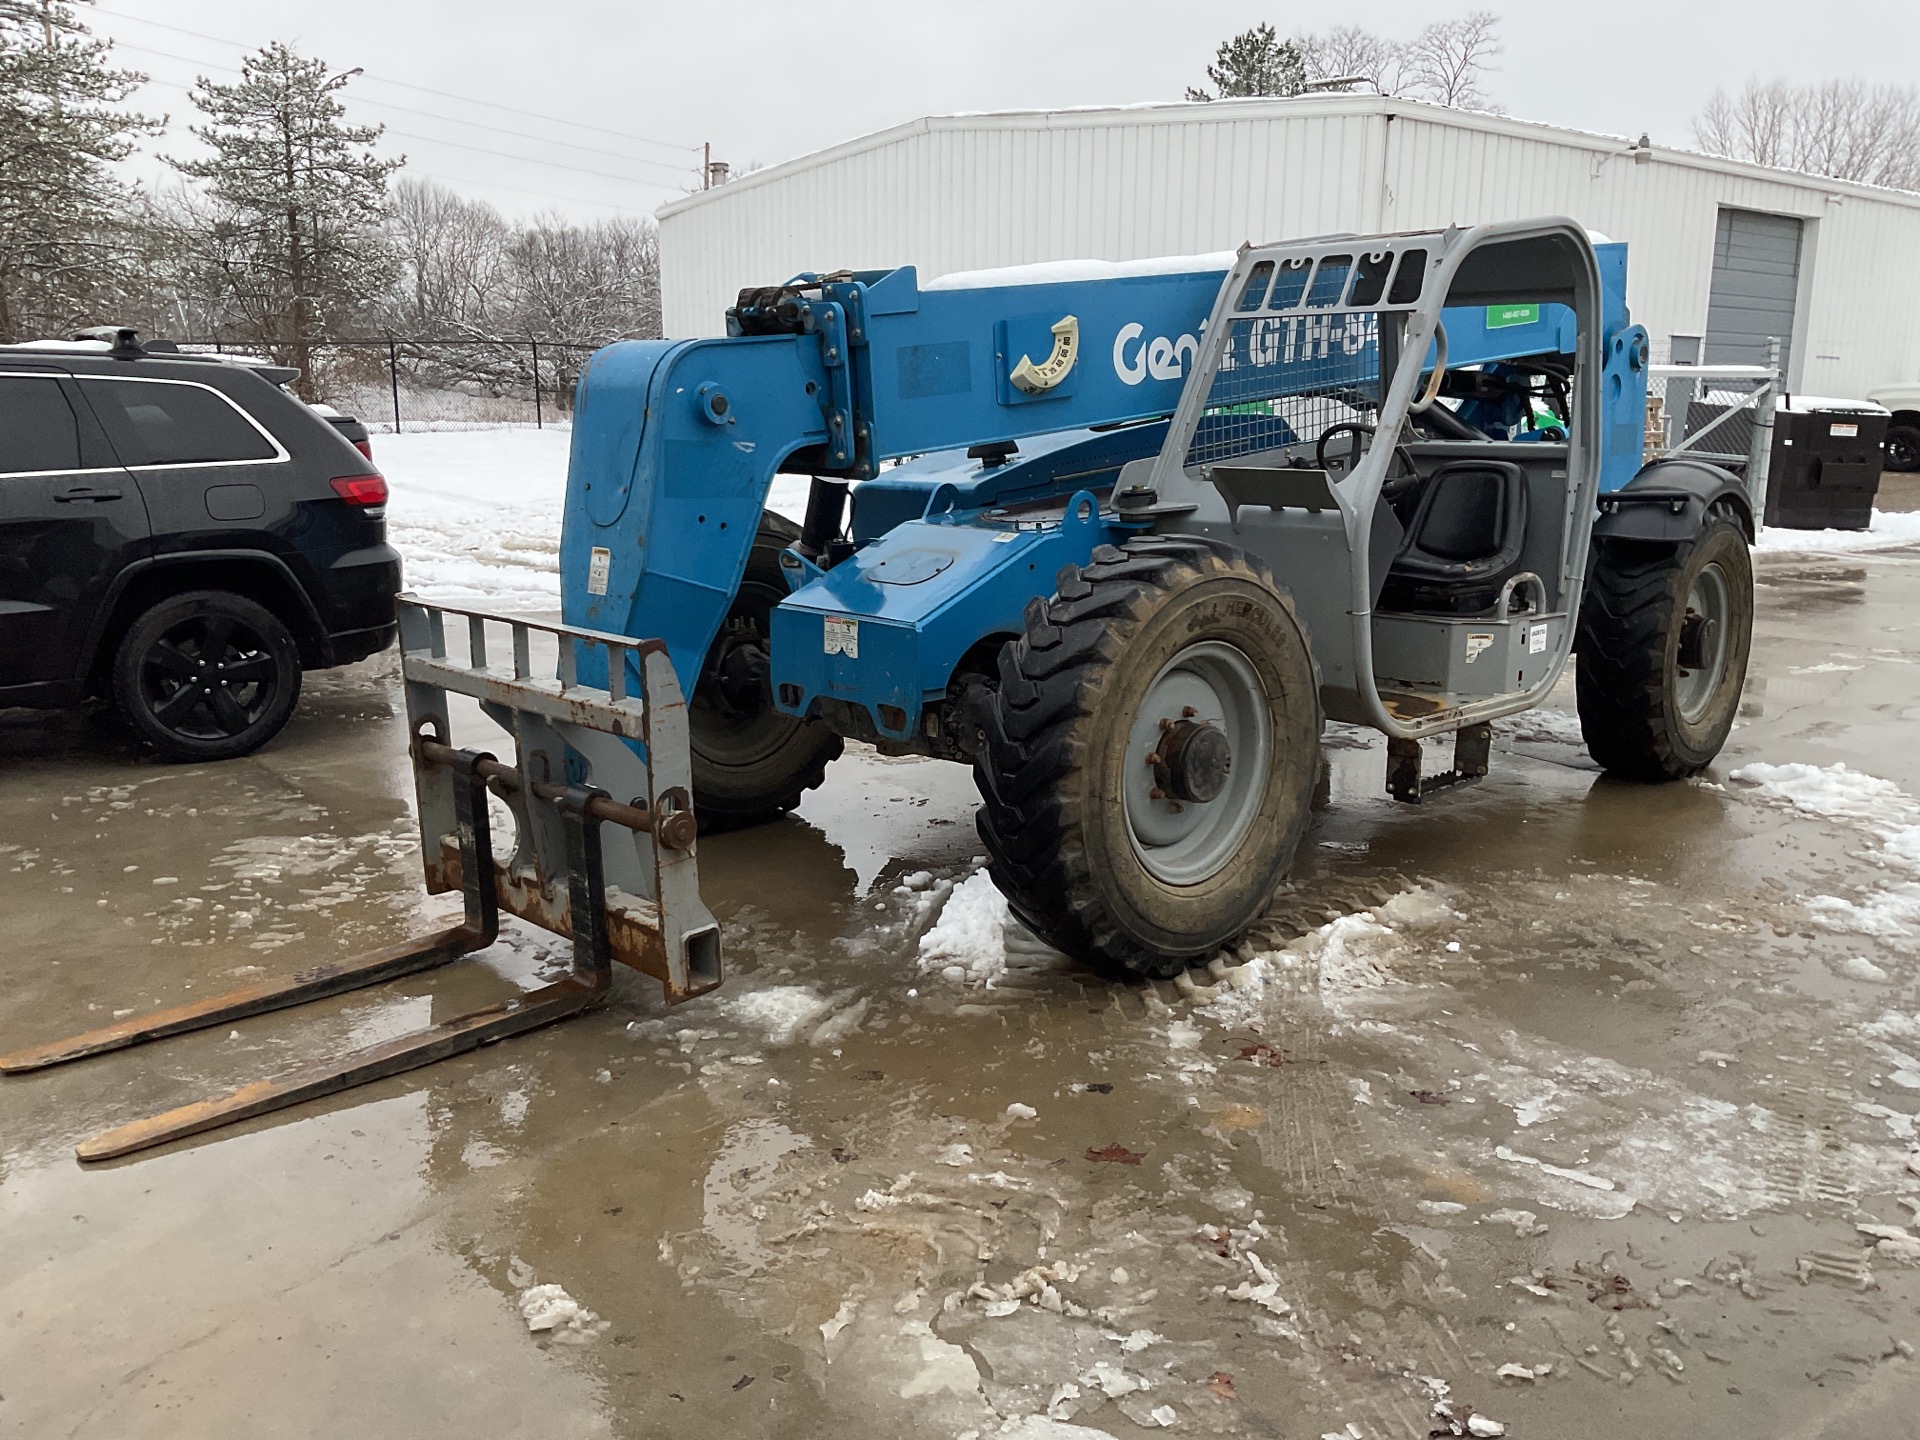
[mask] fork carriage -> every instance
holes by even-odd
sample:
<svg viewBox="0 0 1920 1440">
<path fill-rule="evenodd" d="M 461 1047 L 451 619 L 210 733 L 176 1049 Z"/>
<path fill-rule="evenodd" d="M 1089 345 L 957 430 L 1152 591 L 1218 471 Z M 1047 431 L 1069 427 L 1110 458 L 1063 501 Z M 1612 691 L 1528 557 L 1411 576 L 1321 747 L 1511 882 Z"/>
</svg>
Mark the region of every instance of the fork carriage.
<svg viewBox="0 0 1920 1440">
<path fill-rule="evenodd" d="M 323 999 L 480 955 L 497 939 L 502 911 L 572 941 L 568 971 L 556 981 L 441 1023 L 105 1132 L 76 1147 L 83 1161 L 117 1157 L 364 1084 L 578 1014 L 609 996 L 614 961 L 660 980 L 670 1000 L 688 999 L 719 986 L 723 976 L 719 928 L 699 896 L 684 700 L 663 646 L 585 629 L 434 605 L 407 595 L 400 600 L 401 658 L 427 892 L 462 894 L 461 923 L 406 942 L 0 1057 L 0 1073 L 19 1074 Z M 452 698 L 470 700 L 513 741 L 516 763 L 504 765 L 489 750 L 452 745 Z M 501 799 L 514 817 L 514 849 L 497 855 L 489 797 Z M 449 651 L 449 631 L 464 641 L 465 659 Z"/>
</svg>

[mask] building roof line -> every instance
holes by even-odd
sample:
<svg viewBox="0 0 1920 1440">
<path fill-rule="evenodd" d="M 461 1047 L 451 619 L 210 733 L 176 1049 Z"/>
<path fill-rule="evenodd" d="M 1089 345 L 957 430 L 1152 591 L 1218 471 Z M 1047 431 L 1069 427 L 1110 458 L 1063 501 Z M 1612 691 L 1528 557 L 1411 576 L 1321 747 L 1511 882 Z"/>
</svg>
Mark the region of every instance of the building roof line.
<svg viewBox="0 0 1920 1440">
<path fill-rule="evenodd" d="M 663 218 L 711 203 L 719 197 L 824 167 L 833 162 L 940 131 L 1078 129 L 1094 124 L 1219 123 L 1223 118 L 1266 120 L 1382 116 L 1523 139 L 1546 140 L 1603 155 L 1624 154 L 1635 143 L 1625 137 L 1393 97 L 1368 94 L 1257 97 L 1209 102 L 1157 101 L 1123 105 L 962 112 L 916 118 L 731 179 L 723 185 L 665 203 L 655 212 Z M 1920 193 L 1734 160 L 1687 149 L 1653 145 L 1648 161 L 1824 193 L 1829 198 L 1860 198 L 1920 209 Z"/>
</svg>

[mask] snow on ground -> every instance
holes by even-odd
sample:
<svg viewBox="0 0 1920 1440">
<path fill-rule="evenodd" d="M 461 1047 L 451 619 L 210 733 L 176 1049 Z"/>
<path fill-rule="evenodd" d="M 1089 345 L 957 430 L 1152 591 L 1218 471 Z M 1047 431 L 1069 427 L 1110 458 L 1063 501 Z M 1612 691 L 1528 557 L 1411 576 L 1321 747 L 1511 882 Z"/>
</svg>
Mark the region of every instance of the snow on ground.
<svg viewBox="0 0 1920 1440">
<path fill-rule="evenodd" d="M 404 558 L 406 587 L 434 600 L 520 611 L 551 611 L 559 609 L 558 553 L 565 497 L 570 429 L 513 428 L 455 433 L 407 433 L 374 437 L 375 460 L 390 482 L 389 537 Z M 781 476 L 775 483 L 770 507 L 798 522 L 805 512 L 807 477 Z"/>
<path fill-rule="evenodd" d="M 1730 779 L 1755 786 L 1762 795 L 1807 814 L 1853 823 L 1873 835 L 1879 843 L 1870 857 L 1885 868 L 1908 878 L 1871 890 L 1858 901 L 1825 895 L 1808 898 L 1807 908 L 1834 928 L 1888 939 L 1907 936 L 1920 926 L 1920 803 L 1891 782 L 1850 768 L 1843 763 L 1823 767 L 1802 763 L 1778 765 L 1756 762 L 1730 772 Z"/>
<path fill-rule="evenodd" d="M 407 587 L 431 598 L 455 604 L 482 604 L 510 610 L 550 612 L 559 608 L 558 551 L 564 505 L 570 428 L 513 428 L 451 433 L 406 433 L 375 437 L 376 461 L 390 482 L 389 534 L 405 559 Z M 1850 553 L 1920 543 L 1920 513 L 1875 512 L 1868 531 L 1763 529 L 1754 550 L 1761 554 Z M 774 483 L 768 507 L 798 523 L 804 516 L 808 487 L 806 476 L 780 476 Z"/>
<path fill-rule="evenodd" d="M 1866 531 L 1832 530 L 1809 531 L 1776 527 L 1763 527 L 1753 548 L 1758 554 L 1786 554 L 1803 553 L 1824 554 L 1864 552 L 1920 543 L 1920 512 L 1892 512 L 1876 510 Z"/>
<path fill-rule="evenodd" d="M 1418 887 L 1398 894 L 1377 907 L 1340 916 L 1275 950 L 1259 953 L 1242 966 L 1228 972 L 1228 983 L 1197 1010 L 1225 1029 L 1236 1029 L 1261 1019 L 1291 991 L 1314 989 L 1329 1012 L 1346 1015 L 1371 992 L 1404 982 L 1395 972 L 1396 964 L 1422 949 L 1431 950 L 1435 932 L 1450 933 L 1453 923 L 1465 919 L 1432 890 Z"/>
<path fill-rule="evenodd" d="M 1012 918 L 1006 901 L 984 870 L 955 885 L 936 921 L 921 938 L 919 964 L 922 972 L 942 974 L 951 981 L 991 986 L 1006 974 L 1008 962 L 1006 936 Z"/>
</svg>

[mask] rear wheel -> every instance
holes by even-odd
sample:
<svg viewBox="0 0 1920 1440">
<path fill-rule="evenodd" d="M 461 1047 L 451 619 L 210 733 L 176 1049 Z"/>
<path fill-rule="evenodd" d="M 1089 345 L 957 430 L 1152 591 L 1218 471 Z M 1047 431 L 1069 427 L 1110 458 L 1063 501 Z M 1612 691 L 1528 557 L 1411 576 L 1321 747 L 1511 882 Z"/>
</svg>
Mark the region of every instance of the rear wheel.
<svg viewBox="0 0 1920 1440">
<path fill-rule="evenodd" d="M 176 761 L 220 760 L 252 753 L 278 733 L 290 718 L 300 693 L 302 674 L 297 644 L 282 621 L 258 602 L 230 592 L 197 590 L 161 601 L 135 620 L 116 650 L 112 676 L 114 696 L 122 717 L 164 758 Z"/>
<path fill-rule="evenodd" d="M 1744 532 L 1733 517 L 1711 515 L 1693 542 L 1676 548 L 1628 541 L 1607 542 L 1597 549 L 1581 610 L 1576 677 L 1579 716 L 1589 751 L 1610 773 L 1643 781 L 1667 781 L 1697 773 L 1717 756 L 1733 726 L 1748 664 L 1754 603 L 1751 561 Z"/>
<path fill-rule="evenodd" d="M 1231 940 L 1262 912 L 1287 869 L 1309 816 L 1318 763 L 1319 700 L 1309 645 L 1289 599 L 1249 556 L 1185 537 L 1153 537 L 1096 550 L 1090 566 L 1064 568 L 1053 600 L 1029 602 L 1025 636 L 1001 652 L 1001 683 L 988 711 L 987 740 L 976 762 L 980 832 L 989 850 L 991 875 L 1019 917 L 1051 944 L 1117 977 L 1169 976 Z"/>
<path fill-rule="evenodd" d="M 767 821 L 796 806 L 804 792 L 823 783 L 825 767 L 842 752 L 842 740 L 818 720 L 785 715 L 774 708 L 770 672 L 771 612 L 789 592 L 778 562 L 779 553 L 798 539 L 799 529 L 780 516 L 764 514 L 740 588 L 708 654 L 688 710 L 695 808 L 703 832 Z"/>
</svg>

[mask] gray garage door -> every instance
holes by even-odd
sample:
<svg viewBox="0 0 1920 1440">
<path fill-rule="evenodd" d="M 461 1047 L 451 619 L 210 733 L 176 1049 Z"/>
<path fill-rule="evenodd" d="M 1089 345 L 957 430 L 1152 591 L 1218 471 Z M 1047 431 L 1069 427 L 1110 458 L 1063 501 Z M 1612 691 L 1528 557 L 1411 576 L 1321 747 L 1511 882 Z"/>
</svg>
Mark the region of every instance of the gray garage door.
<svg viewBox="0 0 1920 1440">
<path fill-rule="evenodd" d="M 1723 208 L 1718 215 L 1703 359 L 1710 364 L 1766 364 L 1769 338 L 1779 338 L 1783 370 L 1789 357 L 1798 287 L 1803 223 L 1799 218 Z"/>
</svg>

